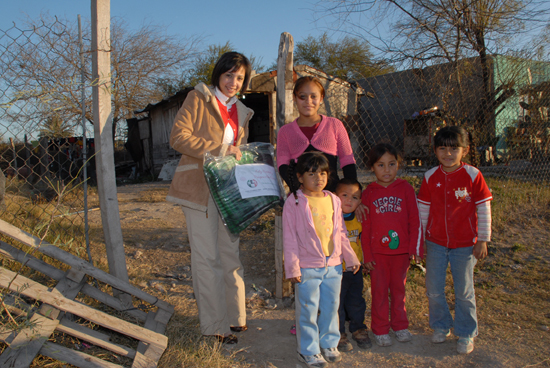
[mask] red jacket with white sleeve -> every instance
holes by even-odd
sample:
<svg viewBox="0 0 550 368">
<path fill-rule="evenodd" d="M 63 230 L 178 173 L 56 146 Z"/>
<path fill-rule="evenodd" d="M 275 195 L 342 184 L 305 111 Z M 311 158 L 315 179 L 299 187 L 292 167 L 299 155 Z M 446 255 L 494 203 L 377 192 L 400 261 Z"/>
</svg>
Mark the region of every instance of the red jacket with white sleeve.
<svg viewBox="0 0 550 368">
<path fill-rule="evenodd" d="M 446 172 L 439 166 L 426 171 L 418 196 L 418 201 L 422 211 L 422 206 L 429 206 L 429 213 L 425 230 L 426 239 L 436 244 L 450 248 L 468 247 L 474 245 L 478 240 L 485 241 L 490 241 L 490 209 L 489 202 L 493 197 L 480 171 L 476 168 L 463 162 L 461 167 L 452 172 Z M 484 208 L 485 213 L 488 208 L 488 225 L 484 224 L 483 237 L 477 238 L 480 232 L 478 228 L 478 214 L 479 208 Z"/>
</svg>

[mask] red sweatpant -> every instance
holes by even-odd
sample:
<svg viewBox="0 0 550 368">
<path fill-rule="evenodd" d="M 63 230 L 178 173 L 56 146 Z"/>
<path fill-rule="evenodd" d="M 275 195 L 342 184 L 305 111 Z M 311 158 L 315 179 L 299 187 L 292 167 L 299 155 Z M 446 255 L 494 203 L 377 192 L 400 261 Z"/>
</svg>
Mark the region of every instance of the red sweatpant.
<svg viewBox="0 0 550 368">
<path fill-rule="evenodd" d="M 406 295 L 405 288 L 406 278 L 410 263 L 409 254 L 394 255 L 373 254 L 375 270 L 370 271 L 371 279 L 371 294 L 372 298 L 371 315 L 371 328 L 374 334 L 379 335 L 388 334 L 390 327 L 395 331 L 407 329 L 409 324 L 406 311 L 405 304 Z M 390 313 L 389 296 L 391 299 L 391 323 L 389 318 Z"/>
</svg>

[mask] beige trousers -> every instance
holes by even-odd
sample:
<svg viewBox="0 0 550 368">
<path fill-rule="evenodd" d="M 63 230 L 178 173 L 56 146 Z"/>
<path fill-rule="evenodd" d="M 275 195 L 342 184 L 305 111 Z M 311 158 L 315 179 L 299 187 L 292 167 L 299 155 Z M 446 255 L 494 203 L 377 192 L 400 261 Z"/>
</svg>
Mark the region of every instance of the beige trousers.
<svg viewBox="0 0 550 368">
<path fill-rule="evenodd" d="M 244 271 L 239 255 L 239 239 L 232 241 L 213 200 L 210 195 L 207 213 L 182 206 L 185 215 L 189 240 L 191 248 L 191 263 L 194 292 L 198 308 L 201 333 L 205 335 L 221 335 L 230 332 L 230 326 L 246 326 L 245 287 L 243 279 Z"/>
</svg>

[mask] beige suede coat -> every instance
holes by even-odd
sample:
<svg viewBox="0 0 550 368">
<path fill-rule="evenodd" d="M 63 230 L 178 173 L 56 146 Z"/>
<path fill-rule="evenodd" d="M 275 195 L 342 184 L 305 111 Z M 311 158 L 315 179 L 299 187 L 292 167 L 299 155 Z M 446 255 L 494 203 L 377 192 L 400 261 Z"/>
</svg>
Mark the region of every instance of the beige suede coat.
<svg viewBox="0 0 550 368">
<path fill-rule="evenodd" d="M 215 88 L 201 83 L 190 92 L 176 115 L 170 138 L 170 146 L 182 154 L 167 196 L 167 201 L 206 212 L 209 195 L 209 191 L 203 171 L 203 159 L 206 152 L 219 156 L 224 156 L 229 146 L 222 143 L 225 127 L 215 96 Z M 237 100 L 238 130 L 236 144 L 239 145 L 247 143 L 248 135 L 248 124 L 254 112 L 241 102 Z"/>
</svg>

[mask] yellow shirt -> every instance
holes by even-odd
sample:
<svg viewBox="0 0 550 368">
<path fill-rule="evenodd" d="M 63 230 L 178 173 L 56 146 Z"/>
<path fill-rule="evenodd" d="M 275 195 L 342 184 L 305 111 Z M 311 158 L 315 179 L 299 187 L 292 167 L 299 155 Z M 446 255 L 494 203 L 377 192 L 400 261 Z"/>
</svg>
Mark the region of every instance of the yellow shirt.
<svg viewBox="0 0 550 368">
<path fill-rule="evenodd" d="M 333 214 L 334 212 L 332 204 L 332 200 L 330 196 L 326 195 L 323 197 L 315 197 L 307 196 L 308 202 L 313 218 L 314 225 L 322 246 L 325 256 L 330 256 L 334 250 L 334 246 L 332 238 L 333 230 Z"/>
<path fill-rule="evenodd" d="M 360 237 L 362 231 L 362 227 L 361 223 L 357 220 L 356 215 L 352 213 L 348 218 L 344 217 L 346 227 L 347 231 L 347 235 L 350 242 L 351 246 L 360 262 L 363 263 L 364 259 L 363 260 L 363 255 Z M 345 265 L 345 261 L 343 264 L 343 269 L 346 270 Z"/>
</svg>

